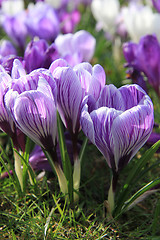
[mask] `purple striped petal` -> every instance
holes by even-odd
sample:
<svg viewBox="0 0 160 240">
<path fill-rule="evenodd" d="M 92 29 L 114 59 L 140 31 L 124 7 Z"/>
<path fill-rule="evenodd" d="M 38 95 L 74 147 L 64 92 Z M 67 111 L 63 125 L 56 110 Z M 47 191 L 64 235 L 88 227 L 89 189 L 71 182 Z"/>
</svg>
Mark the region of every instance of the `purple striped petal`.
<svg viewBox="0 0 160 240">
<path fill-rule="evenodd" d="M 91 112 L 90 115 L 90 122 L 91 120 L 93 125 L 94 131 L 94 136 L 95 138 L 93 142 L 93 140 L 89 138 L 92 141 L 93 145 L 95 141 L 95 144 L 102 153 L 104 156 L 109 166 L 110 167 L 114 167 L 114 156 L 112 150 L 110 146 L 110 134 L 112 126 L 113 123 L 115 118 L 120 114 L 121 114 L 121 111 L 117 111 L 114 109 L 112 108 L 102 107 L 98 109 Z M 82 129 L 86 135 L 86 128 L 83 115 L 83 111 L 82 110 L 81 121 Z"/>
<path fill-rule="evenodd" d="M 82 88 L 84 88 L 87 94 L 91 95 L 97 100 L 103 87 L 105 86 L 106 78 L 104 70 L 99 64 L 97 64 L 92 67 L 91 64 L 87 63 L 79 63 L 81 64 L 77 64 L 73 69 L 76 73 L 81 83 Z"/>
<path fill-rule="evenodd" d="M 92 65 L 91 64 L 87 62 L 82 62 L 84 63 L 80 63 L 76 65 L 75 65 L 73 69 L 76 71 L 76 70 L 81 69 L 88 71 L 91 75 L 92 73 Z"/>
<path fill-rule="evenodd" d="M 18 79 L 12 81 L 12 83 L 11 87 L 13 90 L 18 92 L 19 94 L 25 91 L 34 90 L 36 90 L 38 85 L 39 77 L 41 77 L 45 79 L 49 84 L 52 90 L 54 96 L 56 95 L 57 91 L 56 87 L 56 83 L 52 75 L 49 70 L 48 70 L 41 68 L 40 69 L 32 71 L 30 74 L 23 76 L 22 76 Z"/>
<path fill-rule="evenodd" d="M 146 104 L 141 106 L 139 105 L 137 106 L 124 112 L 116 118 L 112 126 L 111 133 L 112 138 L 110 140 L 112 151 L 114 154 L 115 159 L 116 167 L 117 170 L 123 168 L 132 158 L 137 152 L 145 143 L 149 137 L 151 133 L 151 131 L 153 124 L 153 113 L 151 110 L 151 106 L 149 106 L 149 103 L 144 103 Z"/>
<path fill-rule="evenodd" d="M 33 91 L 22 93 L 15 101 L 14 110 L 14 114 L 16 122 L 21 130 L 23 132 L 28 136 L 36 143 L 46 149 L 51 149 L 55 146 L 55 142 L 57 130 L 56 119 L 56 108 L 54 102 L 54 101 L 46 96 L 42 93 L 37 91 L 31 90 Z"/>
<path fill-rule="evenodd" d="M 80 53 L 81 53 L 82 57 L 82 61 L 90 61 L 92 58 L 94 54 L 96 43 L 96 39 L 88 32 L 84 30 L 80 30 L 73 35 L 72 44 L 74 51 L 77 51 L 77 48 Z"/>
<path fill-rule="evenodd" d="M 146 93 L 145 92 L 139 85 L 133 84 L 131 85 L 122 86 L 119 90 L 123 98 L 125 105 L 125 109 L 128 109 L 137 105 L 142 103 L 142 105 L 145 97 L 146 97 Z"/>
<path fill-rule="evenodd" d="M 91 83 L 92 77 L 90 73 L 84 69 L 80 67 L 79 69 L 78 67 L 75 71 L 76 74 L 80 82 L 81 86 L 81 88 L 83 88 L 87 94 L 88 90 L 89 92 L 89 87 Z M 80 64 L 78 65 L 80 66 Z"/>
<path fill-rule="evenodd" d="M 17 79 L 21 77 L 21 76 L 25 76 L 26 74 L 25 70 L 21 62 L 17 59 L 15 59 L 13 63 L 13 65 L 11 75 L 13 79 Z"/>
<path fill-rule="evenodd" d="M 67 67 L 68 65 L 68 63 L 63 59 L 59 59 L 55 60 L 50 66 L 49 69 L 52 74 L 53 74 L 54 70 L 58 67 Z"/>
<path fill-rule="evenodd" d="M 62 119 L 65 125 L 71 132 L 76 133 L 79 131 L 80 127 L 80 122 L 79 124 L 81 108 L 81 103 L 84 96 L 84 92 L 82 88 L 79 80 L 72 68 L 62 67 L 64 68 L 57 68 L 53 75 L 57 83 L 58 93 L 58 99 L 57 97 L 58 105 L 58 109 Z"/>
<path fill-rule="evenodd" d="M 7 90 L 12 80 L 10 76 L 7 73 L 3 72 L 1 73 L 0 74 L 0 128 L 11 137 L 15 148 L 19 151 L 19 147 L 23 152 L 25 149 L 25 138 L 23 133 L 17 128 L 16 127 L 12 117 L 5 104 L 4 103 L 4 98 Z M 11 97 L 10 95 L 7 96 Z"/>
<path fill-rule="evenodd" d="M 3 99 L 6 91 L 9 84 L 12 80 L 10 76 L 6 73 L 5 72 L 1 72 L 0 75 L 0 128 L 5 132 L 8 134 L 12 134 L 14 131 L 14 123 L 11 117 L 8 113 L 5 107 Z"/>
<path fill-rule="evenodd" d="M 106 106 L 110 108 L 115 108 L 116 110 L 120 110 L 124 111 L 125 109 L 125 103 L 123 97 L 121 93 L 114 85 L 110 84 L 111 85 L 106 85 L 102 90 L 101 94 L 97 102 L 97 106 L 100 107 Z"/>
<path fill-rule="evenodd" d="M 36 143 L 44 148 L 49 150 L 55 146 L 56 137 L 57 133 L 57 123 L 56 116 L 57 112 L 56 105 L 56 100 L 51 88 L 47 81 L 44 78 L 40 77 L 37 86 L 37 90 L 32 90 L 26 91 L 20 94 L 12 89 L 7 92 L 5 96 L 5 103 L 7 108 L 19 129 Z"/>
</svg>

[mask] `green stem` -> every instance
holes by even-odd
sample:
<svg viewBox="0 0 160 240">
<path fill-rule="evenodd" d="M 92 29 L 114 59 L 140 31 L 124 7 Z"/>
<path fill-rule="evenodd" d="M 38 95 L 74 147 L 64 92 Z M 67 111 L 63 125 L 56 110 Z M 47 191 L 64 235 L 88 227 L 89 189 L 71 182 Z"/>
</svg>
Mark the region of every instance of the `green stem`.
<svg viewBox="0 0 160 240">
<path fill-rule="evenodd" d="M 115 194 L 113 190 L 113 179 L 112 177 L 110 187 L 108 193 L 108 198 L 109 210 L 108 208 L 109 211 L 110 216 L 111 215 L 114 209 L 114 196 Z"/>
<path fill-rule="evenodd" d="M 82 162 L 84 155 L 85 150 L 88 142 L 88 138 L 86 136 L 83 142 L 79 156 L 80 163 L 82 164 Z"/>
<path fill-rule="evenodd" d="M 62 193 L 67 194 L 68 194 L 68 186 L 66 178 L 63 171 L 62 170 L 60 165 L 57 160 L 56 152 L 54 151 L 51 153 L 50 153 L 47 151 L 43 149 L 44 152 L 49 162 L 51 167 L 52 167 L 53 172 L 55 172 L 58 178 L 59 185 L 62 192 Z M 53 157 L 54 155 L 54 160 L 56 161 L 53 161 Z"/>
<path fill-rule="evenodd" d="M 118 177 L 119 176 L 117 172 L 113 171 L 113 175 L 111 181 L 110 187 L 108 193 L 108 202 L 109 206 L 110 214 L 112 214 L 115 207 L 115 194 L 117 185 Z"/>
<path fill-rule="evenodd" d="M 80 160 L 77 158 L 74 163 L 73 178 L 73 183 L 74 191 L 73 198 L 74 202 L 78 202 L 79 198 L 79 193 L 78 195 L 80 183 L 81 173 L 81 167 Z"/>
<path fill-rule="evenodd" d="M 23 172 L 21 160 L 20 156 L 14 151 L 15 166 L 15 171 L 19 181 L 21 187 L 22 193 L 24 189 L 23 186 Z"/>
</svg>

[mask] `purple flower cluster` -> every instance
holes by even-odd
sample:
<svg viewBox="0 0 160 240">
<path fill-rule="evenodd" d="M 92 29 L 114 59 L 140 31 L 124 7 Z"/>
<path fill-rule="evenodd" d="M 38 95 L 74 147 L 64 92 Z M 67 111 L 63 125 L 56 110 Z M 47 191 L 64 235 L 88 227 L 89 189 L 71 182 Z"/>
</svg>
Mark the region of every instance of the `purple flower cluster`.
<svg viewBox="0 0 160 240">
<path fill-rule="evenodd" d="M 6 41 L 2 42 L 0 49 L 0 63 L 10 75 L 11 73 L 14 59 L 19 59 L 22 63 L 27 73 L 29 73 L 34 70 L 42 67 L 48 69 L 53 61 L 59 58 L 63 58 L 72 66 L 85 61 L 90 61 L 94 54 L 96 43 L 95 38 L 88 32 L 84 30 L 80 30 L 74 34 L 68 33 L 69 34 L 60 35 L 55 39 L 54 43 L 49 45 L 45 39 L 33 40 L 28 43 L 24 52 L 24 57 L 17 56 L 17 52 L 15 48 L 10 41 Z"/>
<path fill-rule="evenodd" d="M 69 1 L 63 0 L 55 9 L 46 1 L 39 1 L 35 4 L 29 4 L 27 10 L 21 11 L 12 17 L 3 13 L 2 26 L 19 50 L 9 41 L 2 42 L 0 49 L 0 129 L 10 136 L 17 151 L 25 152 L 26 136 L 34 142 L 35 147 L 30 155 L 29 163 L 34 170 L 54 170 L 57 175 L 60 187 L 62 192 L 69 195 L 70 201 L 78 199 L 78 192 L 80 181 L 80 168 L 81 162 L 79 138 L 80 131 L 96 146 L 103 155 L 113 174 L 113 187 L 109 193 L 109 199 L 115 190 L 119 173 L 131 160 L 140 148 L 144 145 L 151 135 L 154 123 L 154 114 L 152 101 L 145 91 L 138 84 L 143 87 L 143 80 L 142 71 L 160 96 L 159 79 L 159 64 L 160 46 L 155 36 L 147 36 L 142 38 L 139 44 L 129 43 L 124 45 L 124 54 L 130 68 L 128 74 L 134 78 L 134 84 L 123 86 L 118 89 L 113 85 L 106 85 L 106 76 L 103 68 L 100 64 L 91 65 L 96 45 L 96 40 L 89 32 L 82 30 L 72 33 L 76 25 L 80 20 L 80 14 L 77 7 L 81 1 L 75 1 L 75 5 L 68 11 Z M 23 187 L 21 159 L 17 153 L 17 165 L 15 169 L 23 193 Z M 28 35 L 31 41 L 26 42 Z M 63 124 L 61 128 L 60 118 Z M 63 139 L 66 144 L 62 143 Z"/>
<path fill-rule="evenodd" d="M 21 63 L 17 60 L 14 61 L 11 78 L 2 68 L 0 73 L 1 85 L 1 98 L 0 127 L 9 134 L 7 127 L 13 131 L 11 137 L 16 133 L 12 129 L 16 129 L 29 137 L 37 144 L 50 153 L 56 148 L 57 142 L 57 109 L 65 126 L 69 131 L 72 141 L 76 139 L 81 128 L 91 142 L 97 146 L 104 156 L 109 166 L 113 171 L 118 172 L 125 166 L 148 139 L 152 131 L 154 121 L 153 112 L 153 105 L 148 95 L 137 85 L 124 86 L 118 89 L 112 85 L 105 85 L 106 81 L 105 73 L 102 67 L 98 64 L 92 67 L 89 63 L 81 63 L 71 68 L 64 59 L 58 59 L 51 64 L 49 70 L 41 68 L 37 69 L 26 75 Z"/>
<path fill-rule="evenodd" d="M 78 10 L 74 9 L 69 12 L 66 4 L 61 4 L 59 9 L 56 9 L 50 5 L 45 2 L 40 1 L 35 4 L 29 4 L 28 8 L 20 11 L 13 15 L 10 15 L 4 12 L 2 7 L 2 26 L 5 31 L 12 41 L 19 47 L 23 50 L 25 49 L 26 41 L 27 37 L 30 37 L 32 39 L 37 36 L 39 39 L 45 39 L 46 41 L 53 42 L 60 32 L 63 33 L 69 33 L 74 31 L 75 27 L 80 21 L 80 14 Z"/>
</svg>

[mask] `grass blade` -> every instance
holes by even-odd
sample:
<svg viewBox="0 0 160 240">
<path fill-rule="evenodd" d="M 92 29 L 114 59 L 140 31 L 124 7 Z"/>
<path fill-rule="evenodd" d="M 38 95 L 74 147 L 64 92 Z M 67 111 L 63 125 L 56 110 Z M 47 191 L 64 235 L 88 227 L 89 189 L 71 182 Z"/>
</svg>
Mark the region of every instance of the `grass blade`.
<svg viewBox="0 0 160 240">
<path fill-rule="evenodd" d="M 158 191 L 158 189 L 155 189 L 153 188 L 160 184 L 160 178 L 157 179 L 152 181 L 147 184 L 135 193 L 130 199 L 126 201 L 123 207 L 123 212 L 130 209 L 131 208 L 136 204 L 142 200 L 153 192 Z"/>
<path fill-rule="evenodd" d="M 68 187 L 68 191 L 69 197 L 71 204 L 73 201 L 73 174 L 71 162 L 68 153 L 67 148 L 65 143 L 65 139 L 63 129 L 62 123 L 58 111 L 57 113 L 57 124 L 58 128 L 59 144 L 60 151 L 62 163 L 64 174 L 67 180 Z"/>
<path fill-rule="evenodd" d="M 129 194 L 132 190 L 132 188 L 136 183 L 135 179 L 137 179 L 141 174 L 141 172 L 144 165 L 145 167 L 146 162 L 152 158 L 153 154 L 157 151 L 160 146 L 160 140 L 154 144 L 151 148 L 146 151 L 146 152 L 141 158 L 130 173 L 123 187 L 117 200 L 117 205 L 114 211 L 114 214 L 115 216 L 120 213 L 121 210 L 124 203 L 127 199 Z"/>
</svg>

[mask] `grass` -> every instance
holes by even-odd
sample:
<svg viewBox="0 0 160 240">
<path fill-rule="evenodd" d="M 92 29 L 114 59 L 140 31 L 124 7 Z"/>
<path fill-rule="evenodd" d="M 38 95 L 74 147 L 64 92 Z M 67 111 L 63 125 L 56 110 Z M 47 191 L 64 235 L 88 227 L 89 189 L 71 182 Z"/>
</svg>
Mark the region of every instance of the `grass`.
<svg viewBox="0 0 160 240">
<path fill-rule="evenodd" d="M 38 190 L 36 193 L 33 187 L 28 184 L 26 196 L 19 199 L 14 189 L 13 184 L 8 178 L 0 181 L 0 203 L 1 201 L 0 210 L 0 239 L 35 239 L 39 240 L 44 239 L 126 239 L 159 239 L 155 237 L 160 236 L 160 231 L 159 227 L 160 221 L 160 193 L 158 192 L 150 196 L 145 200 L 129 211 L 125 213 L 118 218 L 108 220 L 106 214 L 104 202 L 107 198 L 107 193 L 109 186 L 110 172 L 103 158 L 96 148 L 91 145 L 87 148 L 82 168 L 82 173 L 79 203 L 75 206 L 68 206 L 65 201 L 63 195 L 59 193 L 59 189 L 56 177 L 51 174 L 38 182 Z M 152 179 L 154 175 L 158 175 L 160 169 L 158 167 L 149 172 L 137 185 L 135 190 Z M 127 167 L 126 171 L 122 172 L 119 184 L 119 188 L 125 180 L 130 169 L 134 167 L 138 159 L 138 155 Z M 156 161 L 155 157 L 152 161 Z"/>
</svg>

